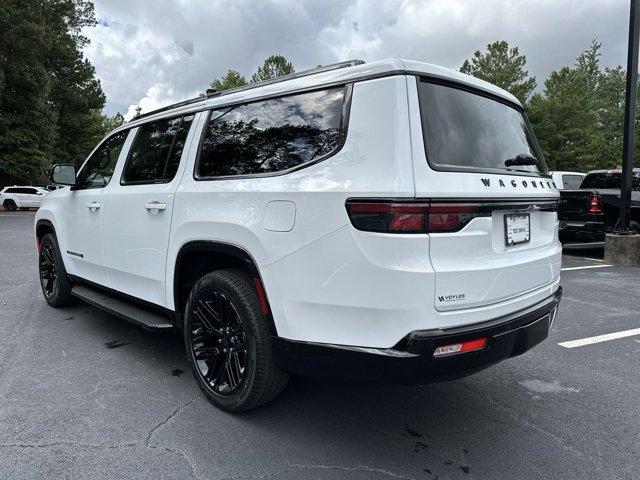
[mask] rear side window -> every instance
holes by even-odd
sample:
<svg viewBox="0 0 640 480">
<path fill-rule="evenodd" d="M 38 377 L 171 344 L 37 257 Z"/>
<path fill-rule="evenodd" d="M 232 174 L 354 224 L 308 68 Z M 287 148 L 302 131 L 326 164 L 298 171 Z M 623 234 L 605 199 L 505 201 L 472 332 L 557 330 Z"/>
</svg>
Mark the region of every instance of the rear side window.
<svg viewBox="0 0 640 480">
<path fill-rule="evenodd" d="M 20 189 L 14 188 L 8 188 L 3 192 L 6 193 L 18 193 L 18 190 Z"/>
<path fill-rule="evenodd" d="M 121 185 L 134 184 L 159 183 L 170 182 L 176 174 L 193 115 L 163 120 L 140 126 L 132 146 L 123 172 L 121 181 Z"/>
<path fill-rule="evenodd" d="M 196 178 L 203 179 L 217 177 L 262 174 L 270 174 L 294 168 L 325 157 L 340 148 L 343 104 L 345 96 L 345 87 L 330 89 L 265 100 L 220 110 L 213 111 L 206 127 L 195 174 Z"/>
<path fill-rule="evenodd" d="M 129 130 L 116 133 L 103 142 L 88 160 L 78 175 L 77 185 L 82 188 L 100 188 L 104 187 L 109 183 L 120 153 L 128 135 Z"/>
<path fill-rule="evenodd" d="M 578 189 L 582 182 L 584 177 L 579 175 L 563 175 L 562 177 L 563 189 Z"/>
<path fill-rule="evenodd" d="M 506 104 L 488 97 L 457 88 L 424 81 L 419 82 L 419 98 L 427 160 L 436 169 L 466 171 L 523 171 L 527 173 L 548 173 L 544 160 L 535 142 L 530 128 L 522 112 Z M 504 165 L 507 161 L 523 155 L 528 156 L 535 165 Z"/>
</svg>

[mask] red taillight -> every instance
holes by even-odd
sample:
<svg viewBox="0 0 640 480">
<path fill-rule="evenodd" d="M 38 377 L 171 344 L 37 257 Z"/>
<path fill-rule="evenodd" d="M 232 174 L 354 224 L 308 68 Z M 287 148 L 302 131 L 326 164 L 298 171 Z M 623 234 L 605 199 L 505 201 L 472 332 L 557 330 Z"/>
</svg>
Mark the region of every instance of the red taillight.
<svg viewBox="0 0 640 480">
<path fill-rule="evenodd" d="M 440 357 L 455 355 L 480 350 L 486 347 L 487 342 L 487 338 L 479 338 L 473 340 L 440 346 L 435 349 L 433 356 L 437 358 Z"/>
<path fill-rule="evenodd" d="M 598 194 L 591 193 L 588 198 L 588 202 L 587 213 L 593 214 L 602 213 L 602 200 L 600 195 Z"/>
<path fill-rule="evenodd" d="M 392 233 L 413 233 L 446 232 L 458 231 L 474 217 L 482 215 L 479 204 L 430 203 L 369 201 L 365 200 L 351 200 L 346 203 L 347 211 L 354 227 L 360 230 L 375 232 Z"/>
<path fill-rule="evenodd" d="M 427 203 L 407 203 L 385 202 L 363 201 L 349 201 L 346 205 L 347 211 L 354 227 L 360 230 L 389 233 L 426 233 L 426 228 L 427 214 L 429 206 Z"/>
<path fill-rule="evenodd" d="M 428 228 L 428 232 L 439 232 L 456 231 L 460 229 L 465 225 L 479 213 L 479 205 L 471 204 L 451 204 L 443 203 L 441 204 L 431 204 L 429 209 Z"/>
</svg>

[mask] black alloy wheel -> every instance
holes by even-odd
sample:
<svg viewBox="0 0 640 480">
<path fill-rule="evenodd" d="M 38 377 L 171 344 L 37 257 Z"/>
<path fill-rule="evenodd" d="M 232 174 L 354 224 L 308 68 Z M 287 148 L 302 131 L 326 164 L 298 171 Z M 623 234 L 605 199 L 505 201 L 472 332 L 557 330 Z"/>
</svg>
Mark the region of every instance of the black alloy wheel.
<svg viewBox="0 0 640 480">
<path fill-rule="evenodd" d="M 57 291 L 58 286 L 56 281 L 57 275 L 54 246 L 52 242 L 46 242 L 41 248 L 39 258 L 40 281 L 45 298 L 54 298 Z"/>
<path fill-rule="evenodd" d="M 200 374 L 210 387 L 217 395 L 228 396 L 238 391 L 245 379 L 248 361 L 248 355 L 245 329 L 237 311 L 231 300 L 224 293 L 214 290 L 202 291 L 192 308 L 191 341 L 191 346 L 196 364 Z"/>
<path fill-rule="evenodd" d="M 194 375 L 209 401 L 218 407 L 231 412 L 247 411 L 276 397 L 286 386 L 289 375 L 277 368 L 272 354 L 269 330 L 253 284 L 245 272 L 234 270 L 219 270 L 207 274 L 198 280 L 192 288 L 186 305 L 183 326 L 185 345 Z"/>
<path fill-rule="evenodd" d="M 56 237 L 51 233 L 45 235 L 40 241 L 39 250 L 39 277 L 44 297 L 48 304 L 56 308 L 71 305 L 73 302 L 71 291 L 73 285 L 67 274 L 59 249 Z"/>
</svg>

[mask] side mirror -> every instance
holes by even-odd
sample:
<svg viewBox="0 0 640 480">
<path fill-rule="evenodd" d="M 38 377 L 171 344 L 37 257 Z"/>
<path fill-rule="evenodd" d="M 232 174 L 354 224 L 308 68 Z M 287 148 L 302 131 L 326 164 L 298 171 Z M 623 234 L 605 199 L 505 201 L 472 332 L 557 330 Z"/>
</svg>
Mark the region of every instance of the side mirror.
<svg viewBox="0 0 640 480">
<path fill-rule="evenodd" d="M 51 182 L 56 184 L 63 185 L 76 186 L 76 166 L 73 164 L 57 164 L 52 167 L 50 177 Z"/>
</svg>

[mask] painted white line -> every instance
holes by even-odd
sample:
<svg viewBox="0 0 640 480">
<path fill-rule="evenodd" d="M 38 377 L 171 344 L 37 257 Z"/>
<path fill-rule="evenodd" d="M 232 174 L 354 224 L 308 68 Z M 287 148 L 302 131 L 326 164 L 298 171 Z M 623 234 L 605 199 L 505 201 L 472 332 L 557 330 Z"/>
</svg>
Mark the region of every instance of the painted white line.
<svg viewBox="0 0 640 480">
<path fill-rule="evenodd" d="M 640 328 L 636 328 L 638 329 L 634 329 L 607 334 L 591 337 L 570 341 L 559 343 L 557 344 L 566 348 L 573 348 L 597 343 L 633 336 L 640 335 Z"/>
<path fill-rule="evenodd" d="M 600 265 L 592 265 L 575 267 L 561 268 L 561 271 L 570 271 L 574 270 L 591 269 L 598 268 L 611 267 L 612 265 L 607 264 L 604 264 Z"/>
</svg>

